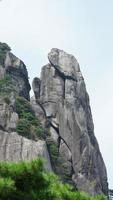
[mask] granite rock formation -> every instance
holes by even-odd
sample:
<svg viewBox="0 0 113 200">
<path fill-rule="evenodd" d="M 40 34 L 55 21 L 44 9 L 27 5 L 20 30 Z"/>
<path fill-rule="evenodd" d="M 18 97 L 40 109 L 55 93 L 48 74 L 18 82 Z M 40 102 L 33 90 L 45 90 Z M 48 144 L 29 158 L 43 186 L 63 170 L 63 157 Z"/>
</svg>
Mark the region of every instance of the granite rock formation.
<svg viewBox="0 0 113 200">
<path fill-rule="evenodd" d="M 43 164 L 47 170 L 52 171 L 52 170 L 59 175 L 64 182 L 72 184 L 76 189 L 87 192 L 92 195 L 104 193 L 107 196 L 108 190 L 106 168 L 100 152 L 98 144 L 94 134 L 94 128 L 89 101 L 89 99 L 83 77 L 80 70 L 80 67 L 76 59 L 72 55 L 68 54 L 61 50 L 57 49 L 52 49 L 48 55 L 49 63 L 42 68 L 41 74 L 41 78 L 34 78 L 32 86 L 33 86 L 34 96 L 30 99 L 29 91 L 31 87 L 29 83 L 27 70 L 25 65 L 21 60 L 11 53 L 10 47 L 4 43 L 0 43 L 0 160 L 10 161 L 27 160 L 33 159 L 39 156 L 43 157 L 47 161 Z"/>
<path fill-rule="evenodd" d="M 90 106 L 89 97 L 87 93 L 85 84 L 84 79 L 80 70 L 80 67 L 76 59 L 71 55 L 61 50 L 53 48 L 48 55 L 49 63 L 42 68 L 41 74 L 41 78 L 35 78 L 33 81 L 33 88 L 35 96 L 31 100 L 33 108 L 36 114 L 42 121 L 45 128 L 46 135 L 46 139 L 53 169 L 62 179 L 63 181 L 68 182 L 74 185 L 79 190 L 84 191 L 92 195 L 104 193 L 107 196 L 108 190 L 106 168 L 101 154 L 99 148 L 96 138 L 94 134 L 94 128 Z"/>
<path fill-rule="evenodd" d="M 21 135 L 21 131 L 23 134 L 23 130 L 28 130 L 26 125 L 27 119 L 28 117 L 32 117 L 29 121 L 29 125 L 32 118 L 36 121 L 31 108 L 30 107 L 30 101 L 29 103 L 30 98 L 29 94 L 30 88 L 31 88 L 29 83 L 27 70 L 25 65 L 23 62 L 10 52 L 10 48 L 5 44 L 4 43 L 0 43 L 0 160 L 11 161 L 28 160 L 36 158 L 40 156 L 44 158 L 46 162 L 44 164 L 46 169 L 50 171 L 52 170 L 46 143 L 44 140 L 37 137 L 29 139 L 26 135 Z M 16 104 L 17 99 L 21 99 L 21 103 L 26 103 L 27 107 L 24 108 L 30 112 L 26 113 L 20 113 L 16 111 L 20 109 L 20 106 L 17 110 L 17 102 Z M 19 135 L 17 131 L 17 126 L 19 122 L 20 133 L 19 131 Z M 20 120 L 20 115 L 24 114 L 26 116 L 21 119 Z M 21 105 L 23 110 L 25 105 Z M 32 126 L 33 129 L 36 126 Z"/>
</svg>

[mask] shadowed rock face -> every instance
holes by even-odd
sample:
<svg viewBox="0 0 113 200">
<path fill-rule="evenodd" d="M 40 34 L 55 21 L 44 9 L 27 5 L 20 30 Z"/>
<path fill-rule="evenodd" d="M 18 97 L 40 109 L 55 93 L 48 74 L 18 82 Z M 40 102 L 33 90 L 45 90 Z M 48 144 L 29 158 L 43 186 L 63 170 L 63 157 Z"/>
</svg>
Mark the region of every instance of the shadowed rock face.
<svg viewBox="0 0 113 200">
<path fill-rule="evenodd" d="M 32 99 L 32 105 L 35 111 L 37 116 L 41 113 L 43 124 L 45 120 L 45 129 L 48 130 L 49 134 L 47 134 L 47 141 L 52 141 L 54 145 L 56 145 L 59 153 L 55 154 L 49 150 L 50 156 L 54 171 L 61 176 L 64 181 L 74 184 L 79 190 L 84 191 L 92 195 L 104 193 L 107 196 L 108 190 L 106 168 L 101 155 L 97 141 L 94 134 L 94 127 L 90 108 L 89 99 L 83 77 L 81 73 L 79 65 L 76 59 L 71 55 L 61 50 L 57 49 L 52 49 L 48 56 L 49 60 L 49 64 L 43 67 L 41 73 L 41 80 L 35 78 L 33 82 L 33 87 L 36 99 L 36 101 Z M 55 158 L 53 160 L 53 153 Z"/>
<path fill-rule="evenodd" d="M 5 74 L 6 74 L 10 75 L 15 91 L 21 96 L 22 96 L 28 100 L 30 99 L 29 92 L 31 88 L 28 80 L 28 74 L 25 64 L 19 59 L 14 55 L 12 53 L 8 52 L 7 52 L 5 61 L 4 62 Z"/>
<path fill-rule="evenodd" d="M 28 100 L 30 99 L 29 92 L 31 88 L 28 79 L 28 73 L 25 64 L 18 58 L 9 51 L 11 50 L 10 48 L 7 44 L 3 43 L 0 42 L 0 79 L 2 79 L 7 76 L 11 76 L 10 77 L 13 87 L 13 91 L 14 91 L 19 94 L 18 95 L 22 96 Z"/>
</svg>

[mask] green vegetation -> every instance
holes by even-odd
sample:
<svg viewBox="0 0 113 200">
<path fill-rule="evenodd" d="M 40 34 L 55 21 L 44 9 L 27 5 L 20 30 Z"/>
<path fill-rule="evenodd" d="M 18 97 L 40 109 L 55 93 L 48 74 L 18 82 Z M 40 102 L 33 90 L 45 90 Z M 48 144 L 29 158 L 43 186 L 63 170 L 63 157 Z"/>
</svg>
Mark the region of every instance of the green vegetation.
<svg viewBox="0 0 113 200">
<path fill-rule="evenodd" d="M 24 119 L 19 119 L 16 129 L 17 132 L 22 136 L 29 138 L 31 138 L 30 124 L 28 120 Z"/>
<path fill-rule="evenodd" d="M 55 167 L 57 163 L 58 155 L 59 153 L 58 148 L 58 144 L 56 143 L 55 142 L 51 137 L 47 137 L 47 139 L 46 140 L 48 149 L 52 163 L 54 168 L 55 168 Z"/>
<path fill-rule="evenodd" d="M 59 156 L 59 149 L 58 144 L 50 137 L 52 136 L 48 136 L 46 139 L 46 141 L 50 157 L 53 168 L 55 173 L 60 177 L 63 182 L 67 182 L 71 184 L 72 184 L 71 180 L 71 176 L 72 176 L 69 171 L 68 169 L 68 165 L 65 161 L 64 157 L 60 156 L 62 155 Z"/>
<path fill-rule="evenodd" d="M 18 121 L 16 130 L 18 133 L 19 134 L 26 137 L 30 139 L 43 139 L 44 137 L 44 132 L 40 122 L 39 121 L 35 116 L 35 115 L 32 109 L 30 104 L 27 100 L 22 97 L 17 97 L 16 100 L 16 112 L 18 113 L 19 117 L 19 121 Z"/>
<path fill-rule="evenodd" d="M 6 53 L 12 49 L 5 43 L 1 43 L 0 41 L 0 64 L 2 64 L 3 66 L 5 58 L 6 57 Z"/>
<path fill-rule="evenodd" d="M 6 103 L 9 105 L 11 103 L 10 100 L 10 96 L 12 91 L 16 93 L 14 87 L 12 83 L 11 77 L 7 74 L 6 74 L 3 79 L 0 80 L 0 96 L 5 102 Z"/>
<path fill-rule="evenodd" d="M 8 96 L 4 96 L 4 100 L 6 104 L 7 102 L 8 106 L 11 102 L 9 97 Z"/>
<path fill-rule="evenodd" d="M 11 77 L 9 75 L 5 75 L 5 77 L 4 78 L 0 80 L 0 95 L 2 95 L 9 94 L 12 90 L 12 86 Z"/>
<path fill-rule="evenodd" d="M 0 200 L 105 200 L 105 198 L 101 196 L 93 197 L 91 197 L 83 193 L 73 191 L 73 188 L 66 184 L 62 184 L 59 180 L 57 176 L 51 173 L 48 173 L 44 171 L 43 166 L 41 159 L 36 160 L 23 162 L 23 161 L 17 163 L 9 162 L 1 162 L 0 165 Z"/>
</svg>

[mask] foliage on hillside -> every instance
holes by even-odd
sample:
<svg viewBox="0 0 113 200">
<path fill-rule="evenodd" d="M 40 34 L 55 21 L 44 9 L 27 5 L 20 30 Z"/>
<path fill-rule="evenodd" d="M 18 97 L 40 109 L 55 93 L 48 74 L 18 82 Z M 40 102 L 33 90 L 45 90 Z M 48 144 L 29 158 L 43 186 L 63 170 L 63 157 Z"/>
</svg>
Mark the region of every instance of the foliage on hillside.
<svg viewBox="0 0 113 200">
<path fill-rule="evenodd" d="M 12 85 L 11 79 L 9 75 L 4 75 L 6 76 L 2 79 L 0 79 L 0 95 L 3 95 L 8 94 L 13 90 Z"/>
<path fill-rule="evenodd" d="M 45 172 L 43 168 L 43 164 L 40 158 L 36 160 L 30 161 L 22 161 L 17 163 L 9 162 L 1 162 L 0 165 L 0 200 L 105 200 L 105 198 L 101 196 L 94 197 L 90 197 L 87 195 L 83 193 L 78 192 L 74 192 L 70 186 L 66 184 L 61 183 L 56 175 Z"/>
<path fill-rule="evenodd" d="M 11 94 L 12 92 L 16 94 L 16 92 L 12 83 L 11 77 L 7 74 L 3 77 L 5 78 L 0 79 L 0 98 L 4 99 L 4 101 L 8 104 L 10 104 L 10 100 Z"/>
<path fill-rule="evenodd" d="M 18 113 L 19 117 L 19 119 L 16 130 L 18 133 L 19 134 L 26 137 L 30 139 L 34 139 L 34 140 L 38 138 L 39 139 L 43 139 L 44 137 L 44 132 L 40 122 L 39 121 L 35 116 L 35 115 L 32 109 L 30 104 L 25 98 L 21 97 L 17 97 L 16 100 L 16 112 Z"/>
</svg>

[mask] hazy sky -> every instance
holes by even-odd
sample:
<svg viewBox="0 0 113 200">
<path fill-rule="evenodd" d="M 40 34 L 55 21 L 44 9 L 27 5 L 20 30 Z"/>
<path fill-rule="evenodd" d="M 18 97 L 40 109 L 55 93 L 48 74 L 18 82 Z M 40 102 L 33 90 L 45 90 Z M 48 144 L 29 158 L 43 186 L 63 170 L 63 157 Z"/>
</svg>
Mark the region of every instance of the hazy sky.
<svg viewBox="0 0 113 200">
<path fill-rule="evenodd" d="M 23 60 L 27 66 L 31 82 L 34 76 L 40 76 L 41 67 L 47 63 L 47 54 L 53 46 L 64 50 L 74 55 L 80 63 L 81 69 L 86 82 L 87 89 L 89 94 L 95 127 L 95 134 L 98 140 L 103 157 L 107 168 L 110 188 L 113 188 L 113 162 L 112 158 L 113 148 L 113 79 L 113 0 L 2 0 L 0 3 L 0 41 L 8 43 L 11 46 L 13 53 Z"/>
</svg>

